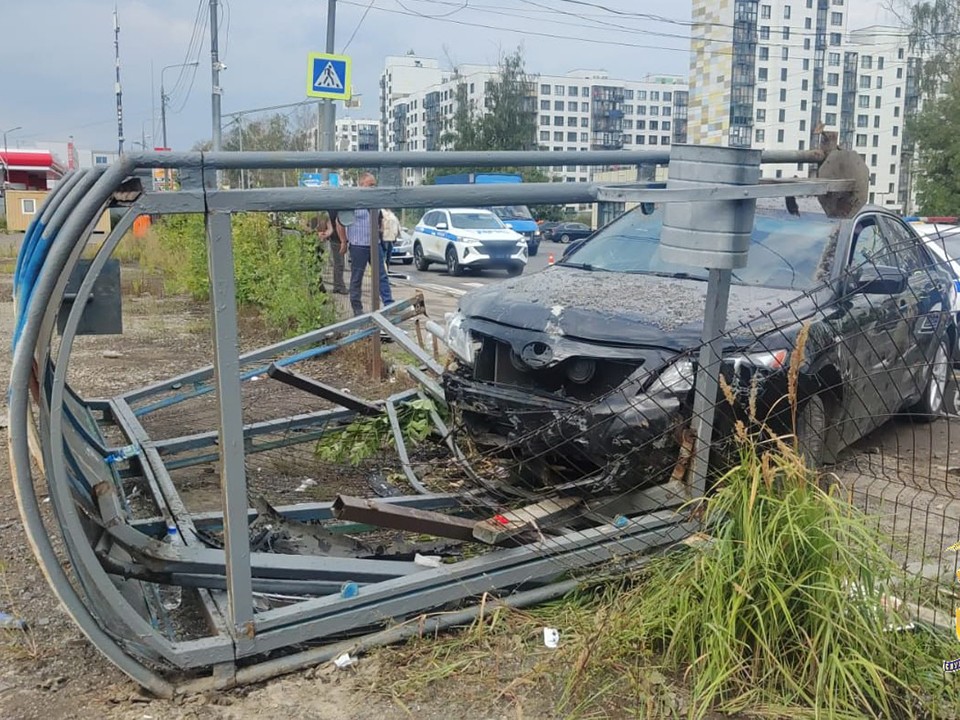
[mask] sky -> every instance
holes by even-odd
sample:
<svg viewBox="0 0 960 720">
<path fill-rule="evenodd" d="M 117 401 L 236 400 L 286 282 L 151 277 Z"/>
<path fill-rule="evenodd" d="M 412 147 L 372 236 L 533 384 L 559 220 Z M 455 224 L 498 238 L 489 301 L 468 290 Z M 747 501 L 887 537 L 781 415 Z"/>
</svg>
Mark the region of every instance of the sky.
<svg viewBox="0 0 960 720">
<path fill-rule="evenodd" d="M 522 46 L 528 73 L 563 74 L 574 69 L 602 69 L 612 77 L 636 79 L 648 74 L 687 74 L 690 0 L 337 0 L 336 49 L 353 57 L 353 90 L 361 95 L 359 109 L 338 108 L 338 115 L 378 118 L 378 85 L 385 57 L 414 51 L 419 56 L 437 58 L 443 64 L 495 64 L 500 54 Z M 117 148 L 113 14 L 114 0 L 0 0 L 0 25 L 4 30 L 0 51 L 0 131 L 22 126 L 7 136 L 8 147 L 43 147 L 45 142 L 66 142 L 72 135 L 78 148 L 108 150 Z M 119 17 L 124 126 L 127 150 L 138 150 L 133 144 L 160 145 L 159 101 L 162 67 L 198 60 L 197 67 L 167 69 L 162 76 L 170 100 L 167 113 L 168 145 L 181 151 L 211 136 L 211 82 L 209 32 L 209 0 L 116 0 Z M 221 76 L 223 114 L 305 100 L 307 53 L 324 51 L 328 0 L 221 0 L 220 60 L 228 66 Z M 882 7 L 884 0 L 846 0 L 850 29 L 892 21 Z M 646 12 L 657 19 L 637 17 Z"/>
</svg>

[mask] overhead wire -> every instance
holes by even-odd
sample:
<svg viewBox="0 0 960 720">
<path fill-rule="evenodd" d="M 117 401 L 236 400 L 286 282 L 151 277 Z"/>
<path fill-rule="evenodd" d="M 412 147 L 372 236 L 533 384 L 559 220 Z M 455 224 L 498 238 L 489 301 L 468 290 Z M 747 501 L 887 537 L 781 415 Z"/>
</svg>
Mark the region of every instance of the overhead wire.
<svg viewBox="0 0 960 720">
<path fill-rule="evenodd" d="M 353 31 L 341 51 L 341 53 L 345 53 L 350 46 L 364 22 L 368 14 L 375 4 L 376 0 L 371 0 L 369 4 L 364 11 Z"/>
</svg>

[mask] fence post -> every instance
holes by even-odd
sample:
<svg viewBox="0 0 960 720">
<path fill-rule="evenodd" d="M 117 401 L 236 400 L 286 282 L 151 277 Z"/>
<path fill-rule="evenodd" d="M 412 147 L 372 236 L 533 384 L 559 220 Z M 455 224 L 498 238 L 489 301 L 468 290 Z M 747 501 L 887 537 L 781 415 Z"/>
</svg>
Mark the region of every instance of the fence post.
<svg viewBox="0 0 960 720">
<path fill-rule="evenodd" d="M 725 329 L 732 270 L 746 266 L 754 220 L 756 200 L 707 201 L 691 203 L 666 203 L 660 242 L 664 261 L 708 269 L 709 273 L 693 410 L 696 440 L 692 469 L 692 490 L 694 498 L 705 495 L 718 391 L 723 334 Z M 672 145 L 667 189 L 722 185 L 750 185 L 759 182 L 761 150 L 712 146 Z"/>
</svg>

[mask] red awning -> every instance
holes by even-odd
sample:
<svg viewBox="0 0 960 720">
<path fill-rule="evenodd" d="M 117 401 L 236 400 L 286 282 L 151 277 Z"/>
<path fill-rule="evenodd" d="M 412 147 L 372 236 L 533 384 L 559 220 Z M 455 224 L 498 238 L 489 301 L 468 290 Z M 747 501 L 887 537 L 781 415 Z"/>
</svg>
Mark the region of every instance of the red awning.
<svg viewBox="0 0 960 720">
<path fill-rule="evenodd" d="M 51 169 L 57 166 L 52 155 L 49 151 L 27 151 L 18 149 L 5 152 L 0 149 L 0 157 L 5 165 L 12 167 L 22 168 Z"/>
</svg>

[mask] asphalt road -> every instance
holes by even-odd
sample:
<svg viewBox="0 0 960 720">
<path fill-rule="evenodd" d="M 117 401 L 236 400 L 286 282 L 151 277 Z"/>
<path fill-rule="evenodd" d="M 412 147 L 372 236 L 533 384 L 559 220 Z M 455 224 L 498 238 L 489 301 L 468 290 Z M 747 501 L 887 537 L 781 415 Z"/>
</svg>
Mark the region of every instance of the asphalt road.
<svg viewBox="0 0 960 720">
<path fill-rule="evenodd" d="M 395 264 L 390 265 L 391 277 L 403 284 L 410 284 L 422 289 L 457 298 L 472 290 L 507 279 L 507 272 L 503 270 L 468 271 L 461 277 L 450 277 L 442 265 L 434 264 L 426 271 L 419 271 L 412 265 Z M 548 241 L 541 244 L 538 255 L 529 259 L 524 273 L 536 272 L 548 266 L 550 253 L 558 261 L 566 246 Z M 405 280 L 399 276 L 406 276 Z"/>
</svg>

